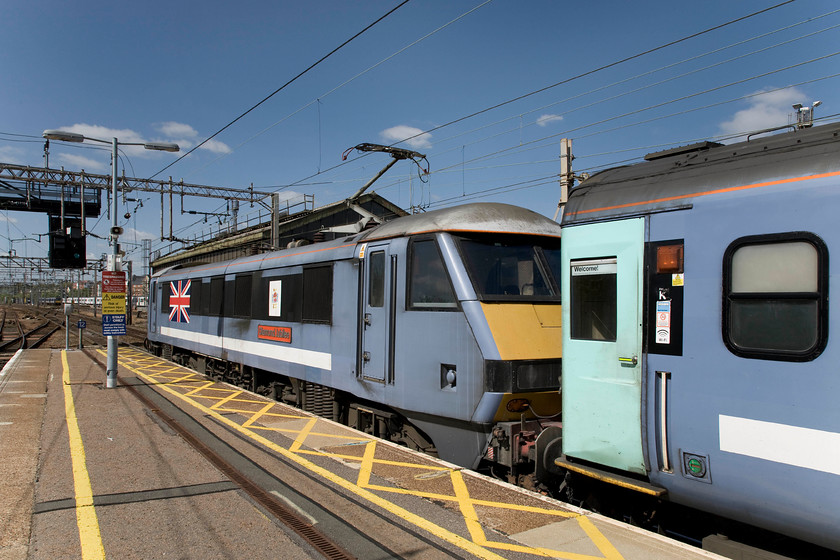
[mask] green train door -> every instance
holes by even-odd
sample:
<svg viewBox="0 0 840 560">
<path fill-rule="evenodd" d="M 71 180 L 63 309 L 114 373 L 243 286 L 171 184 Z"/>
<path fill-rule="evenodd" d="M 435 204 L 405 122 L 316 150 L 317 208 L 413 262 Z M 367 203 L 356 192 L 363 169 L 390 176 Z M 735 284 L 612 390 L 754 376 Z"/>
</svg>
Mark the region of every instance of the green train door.
<svg viewBox="0 0 840 560">
<path fill-rule="evenodd" d="M 642 437 L 641 403 L 642 399 L 642 319 L 643 259 L 645 227 L 644 218 L 625 220 L 564 228 L 562 245 L 563 355 L 562 373 L 563 451 L 567 457 L 581 459 L 640 474 L 646 473 Z"/>
</svg>

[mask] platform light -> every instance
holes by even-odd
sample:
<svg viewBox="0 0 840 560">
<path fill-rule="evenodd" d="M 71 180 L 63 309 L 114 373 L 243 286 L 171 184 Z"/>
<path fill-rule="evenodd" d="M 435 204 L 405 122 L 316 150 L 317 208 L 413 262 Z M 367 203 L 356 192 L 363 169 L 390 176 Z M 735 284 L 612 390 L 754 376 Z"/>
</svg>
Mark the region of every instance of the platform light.
<svg viewBox="0 0 840 560">
<path fill-rule="evenodd" d="M 112 145 L 112 175 L 111 180 L 112 202 L 111 214 L 112 218 L 112 226 L 110 232 L 110 240 L 112 247 L 112 258 L 109 262 L 108 270 L 113 272 L 117 270 L 117 259 L 119 252 L 118 237 L 122 231 L 117 222 L 118 218 L 117 211 L 117 171 L 118 149 L 119 145 L 128 146 L 142 146 L 148 150 L 172 152 L 178 152 L 180 148 L 177 143 L 165 142 L 121 142 L 115 137 L 110 141 L 86 136 L 77 133 L 56 129 L 48 129 L 43 132 L 43 137 L 49 140 L 56 140 L 79 143 L 86 140 Z M 107 361 L 106 388 L 115 388 L 117 384 L 118 358 L 118 341 L 114 335 L 107 337 Z"/>
</svg>

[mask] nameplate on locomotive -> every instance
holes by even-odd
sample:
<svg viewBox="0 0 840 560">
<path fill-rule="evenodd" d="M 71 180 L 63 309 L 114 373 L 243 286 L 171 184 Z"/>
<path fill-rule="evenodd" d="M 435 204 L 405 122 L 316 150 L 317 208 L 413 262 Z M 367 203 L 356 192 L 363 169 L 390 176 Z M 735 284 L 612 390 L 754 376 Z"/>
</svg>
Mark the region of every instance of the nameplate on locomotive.
<svg viewBox="0 0 840 560">
<path fill-rule="evenodd" d="M 257 335 L 259 339 L 275 341 L 287 343 L 291 343 L 292 339 L 292 329 L 289 327 L 258 325 L 257 331 Z"/>
</svg>

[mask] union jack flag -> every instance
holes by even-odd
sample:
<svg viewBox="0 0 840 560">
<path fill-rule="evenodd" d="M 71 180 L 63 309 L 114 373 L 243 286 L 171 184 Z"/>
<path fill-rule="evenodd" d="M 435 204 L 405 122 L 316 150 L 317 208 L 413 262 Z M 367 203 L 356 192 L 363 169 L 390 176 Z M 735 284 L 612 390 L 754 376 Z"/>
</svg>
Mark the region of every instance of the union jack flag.
<svg viewBox="0 0 840 560">
<path fill-rule="evenodd" d="M 180 280 L 177 282 L 170 282 L 170 296 L 169 303 L 171 310 L 169 316 L 170 321 L 183 322 L 190 323 L 189 311 L 190 303 L 190 296 L 189 292 L 191 284 L 190 280 L 184 281 Z"/>
</svg>

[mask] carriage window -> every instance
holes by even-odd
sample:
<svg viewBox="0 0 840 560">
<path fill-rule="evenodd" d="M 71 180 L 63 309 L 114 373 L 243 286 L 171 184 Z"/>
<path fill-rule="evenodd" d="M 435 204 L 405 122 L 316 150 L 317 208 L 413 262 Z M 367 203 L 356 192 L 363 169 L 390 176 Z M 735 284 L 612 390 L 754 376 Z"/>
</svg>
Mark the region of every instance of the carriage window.
<svg viewBox="0 0 840 560">
<path fill-rule="evenodd" d="M 737 355 L 750 358 L 796 361 L 812 360 L 820 354 L 825 346 L 827 335 L 827 251 L 823 242 L 813 234 L 795 233 L 743 238 L 733 243 L 727 250 L 724 260 L 724 339 L 730 350 Z"/>
<path fill-rule="evenodd" d="M 374 307 L 384 307 L 385 259 L 385 253 L 381 251 L 370 253 L 369 260 L 369 279 L 368 302 L 369 306 Z"/>
<path fill-rule="evenodd" d="M 222 316 L 223 306 L 224 286 L 225 282 L 223 277 L 215 277 L 211 279 L 210 286 L 210 295 L 208 315 L 216 317 Z"/>
<path fill-rule="evenodd" d="M 210 315 L 210 311 L 211 307 L 210 303 L 211 301 L 211 286 L 210 282 L 205 282 L 207 283 L 203 283 L 200 293 L 200 298 L 196 300 L 199 307 L 199 314 L 206 316 Z"/>
<path fill-rule="evenodd" d="M 441 256 L 434 239 L 427 239 L 413 242 L 411 248 L 411 267 L 409 285 L 409 308 L 417 310 L 440 309 L 456 309 L 457 305 L 455 296 Z"/>
<path fill-rule="evenodd" d="M 616 341 L 617 323 L 617 286 L 616 282 L 617 262 L 615 258 L 601 259 L 571 262 L 570 306 L 571 330 L 571 338 L 575 339 L 599 341 Z"/>
<path fill-rule="evenodd" d="M 303 289 L 302 318 L 303 322 L 330 324 L 332 316 L 333 275 L 331 266 L 316 266 L 303 269 L 302 281 Z"/>
<path fill-rule="evenodd" d="M 236 317 L 250 317 L 251 312 L 252 277 L 249 273 L 245 275 L 238 275 L 235 277 L 234 298 L 234 306 L 233 315 Z"/>
<path fill-rule="evenodd" d="M 195 278 L 191 280 L 190 295 L 190 307 L 189 311 L 191 315 L 196 316 L 201 314 L 200 303 L 202 295 L 202 285 L 201 278 Z"/>
<path fill-rule="evenodd" d="M 168 314 L 170 310 L 169 307 L 169 300 L 170 296 L 169 283 L 165 281 L 159 281 L 158 285 L 158 289 L 160 293 L 160 312 Z"/>
</svg>

